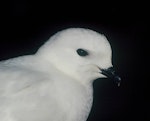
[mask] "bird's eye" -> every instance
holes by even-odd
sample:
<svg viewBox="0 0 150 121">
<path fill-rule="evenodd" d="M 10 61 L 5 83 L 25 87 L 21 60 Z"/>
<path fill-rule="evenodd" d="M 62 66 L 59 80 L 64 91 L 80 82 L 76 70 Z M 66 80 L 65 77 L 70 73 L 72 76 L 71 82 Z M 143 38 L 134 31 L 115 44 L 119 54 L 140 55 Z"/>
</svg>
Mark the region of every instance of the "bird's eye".
<svg viewBox="0 0 150 121">
<path fill-rule="evenodd" d="M 77 49 L 77 51 L 78 55 L 83 56 L 87 56 L 88 54 L 88 52 L 82 49 Z"/>
</svg>

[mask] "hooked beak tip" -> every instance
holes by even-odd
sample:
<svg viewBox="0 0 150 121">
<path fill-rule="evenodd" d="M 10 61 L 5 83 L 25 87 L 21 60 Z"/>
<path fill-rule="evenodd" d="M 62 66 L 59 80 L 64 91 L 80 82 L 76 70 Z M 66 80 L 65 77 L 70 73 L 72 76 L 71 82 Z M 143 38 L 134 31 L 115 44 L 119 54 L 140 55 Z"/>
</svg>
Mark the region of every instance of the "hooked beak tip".
<svg viewBox="0 0 150 121">
<path fill-rule="evenodd" d="M 116 84 L 117 82 L 117 86 L 120 87 L 121 82 L 121 78 L 118 76 L 115 76 L 114 78 Z"/>
<path fill-rule="evenodd" d="M 121 78 L 117 75 L 116 74 L 113 68 L 114 67 L 111 67 L 107 69 L 101 69 L 102 72 L 101 73 L 109 78 L 113 79 L 115 82 L 115 84 L 116 82 L 119 88 L 121 82 Z"/>
</svg>

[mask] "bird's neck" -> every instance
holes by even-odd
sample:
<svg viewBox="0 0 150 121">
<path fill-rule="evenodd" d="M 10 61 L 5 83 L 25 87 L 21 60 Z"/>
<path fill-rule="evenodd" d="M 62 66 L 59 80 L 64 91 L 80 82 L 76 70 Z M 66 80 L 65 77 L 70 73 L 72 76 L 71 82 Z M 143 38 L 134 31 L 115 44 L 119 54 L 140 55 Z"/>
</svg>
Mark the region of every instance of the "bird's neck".
<svg viewBox="0 0 150 121">
<path fill-rule="evenodd" d="M 73 92 L 68 94 L 68 95 L 70 94 L 72 95 L 68 97 L 67 94 L 65 100 L 68 100 L 66 101 L 70 100 L 70 107 L 69 111 L 71 109 L 70 113 L 69 116 L 70 114 L 70 119 L 67 121 L 86 121 L 90 112 L 92 106 L 93 100 L 93 89 L 92 85 L 84 86 L 86 85 L 76 84 L 79 82 L 74 82 L 77 83 L 73 85 L 75 85 L 78 86 L 71 89 L 72 91 L 70 92 Z M 68 105 L 69 105 L 69 103 L 65 104 Z M 70 99 L 67 99 L 68 98 Z"/>
</svg>

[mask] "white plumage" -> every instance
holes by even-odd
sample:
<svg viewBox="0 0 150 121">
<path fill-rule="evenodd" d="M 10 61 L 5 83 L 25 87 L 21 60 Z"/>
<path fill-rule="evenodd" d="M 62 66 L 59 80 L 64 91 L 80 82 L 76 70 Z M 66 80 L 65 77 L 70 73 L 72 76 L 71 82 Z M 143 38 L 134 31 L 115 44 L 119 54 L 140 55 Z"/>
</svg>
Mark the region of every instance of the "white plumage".
<svg viewBox="0 0 150 121">
<path fill-rule="evenodd" d="M 102 73 L 100 69 L 104 69 L 108 68 L 112 66 L 111 61 L 111 48 L 106 38 L 102 35 L 98 33 L 88 29 L 78 28 L 70 28 L 57 33 L 53 36 L 39 49 L 35 55 L 24 56 L 0 62 L 0 121 L 86 121 L 92 105 L 93 95 L 93 89 L 92 84 L 93 80 L 98 78 L 105 77 Z M 83 50 L 89 54 L 87 55 L 79 55 L 76 51 L 80 49 L 82 54 Z"/>
</svg>

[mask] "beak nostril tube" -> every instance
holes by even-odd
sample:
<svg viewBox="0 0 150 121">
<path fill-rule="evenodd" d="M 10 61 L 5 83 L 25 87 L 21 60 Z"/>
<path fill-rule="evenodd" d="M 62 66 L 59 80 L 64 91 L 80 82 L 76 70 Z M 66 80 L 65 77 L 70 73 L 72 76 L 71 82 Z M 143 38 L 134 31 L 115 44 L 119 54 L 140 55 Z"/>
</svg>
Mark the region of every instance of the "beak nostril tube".
<svg viewBox="0 0 150 121">
<path fill-rule="evenodd" d="M 121 82 L 121 78 L 116 74 L 113 68 L 114 67 L 111 67 L 107 69 L 101 69 L 101 73 L 109 78 L 113 79 L 115 82 L 115 84 L 116 82 L 119 88 Z"/>
</svg>

